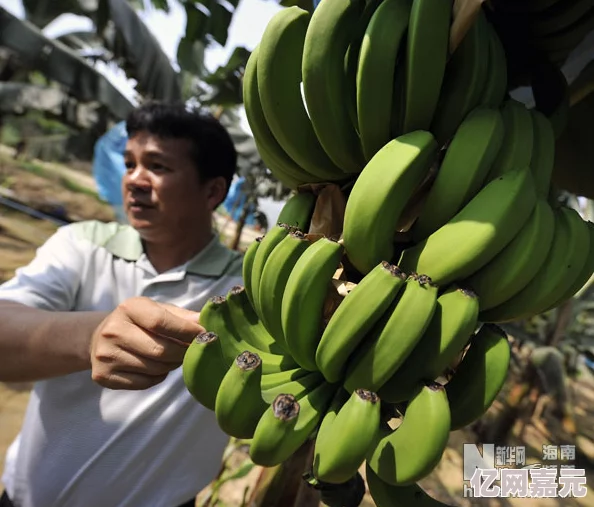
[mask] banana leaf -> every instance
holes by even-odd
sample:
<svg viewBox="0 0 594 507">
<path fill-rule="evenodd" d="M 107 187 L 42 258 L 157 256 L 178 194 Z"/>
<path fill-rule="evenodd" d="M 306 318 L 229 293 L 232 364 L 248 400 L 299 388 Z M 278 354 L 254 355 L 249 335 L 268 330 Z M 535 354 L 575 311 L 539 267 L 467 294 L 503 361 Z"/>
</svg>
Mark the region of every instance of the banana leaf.
<svg viewBox="0 0 594 507">
<path fill-rule="evenodd" d="M 113 116 L 122 120 L 134 106 L 110 81 L 82 58 L 62 43 L 49 39 L 36 27 L 28 21 L 19 19 L 0 6 L 0 45 L 5 47 L 15 52 L 26 67 L 40 71 L 48 78 L 61 84 L 67 89 L 69 94 L 82 102 L 98 102 L 106 107 Z"/>
<path fill-rule="evenodd" d="M 205 104 L 217 104 L 226 107 L 234 106 L 243 103 L 242 86 L 242 78 L 246 63 L 251 53 L 250 51 L 243 47 L 236 47 L 226 64 L 217 68 L 212 74 L 203 77 L 203 81 L 211 86 L 210 92 L 199 98 Z"/>
<path fill-rule="evenodd" d="M 137 90 L 143 97 L 172 101 L 181 99 L 181 80 L 156 38 L 129 3 L 121 0 L 99 0 L 98 12 L 102 15 L 97 17 L 97 31 L 103 38 L 107 47 L 113 54 L 115 58 L 121 60 L 127 75 L 137 81 Z M 112 22 L 115 30 L 111 30 L 108 21 Z"/>
<path fill-rule="evenodd" d="M 27 20 L 39 28 L 43 28 L 62 14 L 66 13 L 70 13 L 75 15 L 86 16 L 96 11 L 98 4 L 98 0 L 22 0 L 22 2 Z"/>
</svg>

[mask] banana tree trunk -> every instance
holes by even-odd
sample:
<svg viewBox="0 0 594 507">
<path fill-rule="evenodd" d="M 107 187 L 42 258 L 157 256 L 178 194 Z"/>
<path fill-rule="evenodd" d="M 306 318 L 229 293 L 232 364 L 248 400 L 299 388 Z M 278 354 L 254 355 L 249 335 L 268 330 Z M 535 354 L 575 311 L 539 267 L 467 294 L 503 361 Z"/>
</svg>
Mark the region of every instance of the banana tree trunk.
<svg viewBox="0 0 594 507">
<path fill-rule="evenodd" d="M 320 503 L 320 493 L 306 484 L 302 477 L 312 463 L 314 444 L 310 441 L 303 445 L 290 459 L 275 467 L 265 468 L 261 472 L 247 505 L 258 507 L 318 507 Z"/>
<path fill-rule="evenodd" d="M 246 200 L 243 207 L 242 212 L 237 223 L 235 234 L 230 247 L 233 250 L 238 250 L 241 238 L 242 232 L 246 222 L 249 212 L 254 200 L 251 194 Z"/>
<path fill-rule="evenodd" d="M 481 442 L 485 442 L 499 444 L 505 444 L 511 431 L 521 412 L 521 408 L 526 397 L 530 391 L 532 383 L 530 378 L 520 379 L 520 382 L 512 386 L 502 409 L 493 420 L 482 428 L 478 436 Z"/>
<path fill-rule="evenodd" d="M 558 307 L 555 322 L 546 338 L 546 345 L 552 346 L 556 346 L 565 335 L 571 321 L 573 306 L 573 298 L 570 298 Z"/>
</svg>

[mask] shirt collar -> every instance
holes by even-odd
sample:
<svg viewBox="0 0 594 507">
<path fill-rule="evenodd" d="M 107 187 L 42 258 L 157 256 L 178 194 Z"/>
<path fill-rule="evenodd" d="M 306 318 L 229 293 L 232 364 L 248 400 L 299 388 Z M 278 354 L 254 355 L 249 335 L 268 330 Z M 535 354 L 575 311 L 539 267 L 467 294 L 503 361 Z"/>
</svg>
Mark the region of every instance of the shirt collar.
<svg viewBox="0 0 594 507">
<path fill-rule="evenodd" d="M 221 276 L 229 265 L 239 254 L 226 247 L 220 242 L 217 234 L 214 234 L 212 239 L 198 254 L 188 261 L 186 268 L 187 273 L 203 276 L 214 277 Z M 138 261 L 144 252 L 140 236 L 134 228 L 128 225 L 121 225 L 116 232 L 105 244 L 105 248 L 117 257 L 130 261 Z"/>
</svg>

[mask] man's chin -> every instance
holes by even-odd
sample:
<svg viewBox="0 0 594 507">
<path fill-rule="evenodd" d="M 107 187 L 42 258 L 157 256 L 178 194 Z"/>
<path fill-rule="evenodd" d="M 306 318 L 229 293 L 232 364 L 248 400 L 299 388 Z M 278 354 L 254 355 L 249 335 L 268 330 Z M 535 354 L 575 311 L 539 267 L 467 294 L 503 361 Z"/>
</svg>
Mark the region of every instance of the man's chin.
<svg viewBox="0 0 594 507">
<path fill-rule="evenodd" d="M 127 216 L 128 220 L 128 224 L 139 232 L 144 231 L 149 231 L 155 228 L 153 221 L 148 220 L 139 218 L 128 212 Z"/>
</svg>

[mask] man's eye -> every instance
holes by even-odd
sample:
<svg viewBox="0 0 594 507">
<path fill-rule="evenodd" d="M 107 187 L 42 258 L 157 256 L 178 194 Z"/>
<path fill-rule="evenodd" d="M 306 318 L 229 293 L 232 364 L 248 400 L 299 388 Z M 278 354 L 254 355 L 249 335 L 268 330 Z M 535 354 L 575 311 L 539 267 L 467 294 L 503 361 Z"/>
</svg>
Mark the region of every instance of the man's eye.
<svg viewBox="0 0 594 507">
<path fill-rule="evenodd" d="M 168 171 L 168 168 L 160 164 L 156 163 L 152 164 L 151 163 L 150 169 L 156 171 Z"/>
<path fill-rule="evenodd" d="M 126 161 L 125 164 L 126 169 L 130 170 L 135 168 L 135 164 L 134 162 Z"/>
</svg>

